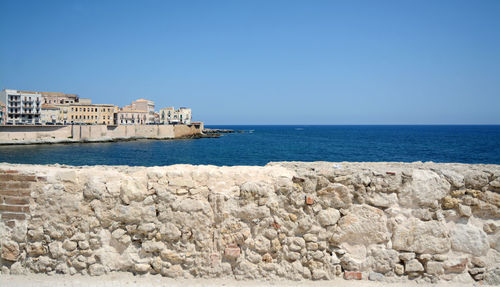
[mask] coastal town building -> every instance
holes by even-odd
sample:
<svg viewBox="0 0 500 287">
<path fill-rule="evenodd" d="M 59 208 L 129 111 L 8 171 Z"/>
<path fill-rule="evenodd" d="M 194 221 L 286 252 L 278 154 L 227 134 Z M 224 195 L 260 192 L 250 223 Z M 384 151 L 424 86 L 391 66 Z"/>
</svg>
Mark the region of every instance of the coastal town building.
<svg viewBox="0 0 500 287">
<path fill-rule="evenodd" d="M 114 115 L 117 111 L 118 107 L 113 105 L 107 104 L 80 104 L 70 104 L 68 107 L 68 116 L 67 121 L 71 124 L 94 124 L 113 125 L 115 124 Z"/>
<path fill-rule="evenodd" d="M 41 113 L 41 123 L 46 125 L 47 124 L 56 124 L 61 123 L 60 118 L 60 107 L 48 104 L 42 104 Z"/>
<path fill-rule="evenodd" d="M 121 111 L 138 112 L 142 111 L 146 112 L 146 119 L 144 123 L 146 124 L 151 123 L 155 123 L 155 115 L 154 117 L 155 111 L 154 113 L 155 106 L 154 102 L 149 100 L 143 99 L 139 99 L 137 100 L 132 102 L 131 105 L 128 105 L 122 108 Z"/>
<path fill-rule="evenodd" d="M 40 93 L 26 92 L 15 90 L 5 89 L 0 92 L 0 100 L 5 103 L 6 107 L 6 117 L 5 124 L 9 124 L 13 125 L 20 124 L 40 124 L 41 110 L 42 97 Z"/>
<path fill-rule="evenodd" d="M 59 105 L 79 103 L 79 99 L 78 95 L 74 94 L 67 94 L 56 92 L 25 92 L 28 93 L 37 93 L 41 94 L 43 104 L 57 104 Z"/>
<path fill-rule="evenodd" d="M 1 100 L 0 102 L 0 125 L 3 125 L 5 122 L 5 105 Z"/>
<path fill-rule="evenodd" d="M 117 124 L 123 125 L 140 124 L 144 124 L 148 123 L 147 121 L 148 117 L 148 113 L 147 111 L 130 109 L 124 110 L 123 109 L 117 112 Z"/>
<path fill-rule="evenodd" d="M 42 125 L 99 124 L 109 125 L 152 124 L 191 124 L 192 113 L 190 108 L 182 107 L 178 109 L 171 107 L 161 109 L 159 113 L 155 111 L 155 102 L 145 99 L 138 99 L 134 101 L 129 105 L 119 108 L 117 106 L 108 104 L 92 104 L 91 98 L 81 98 L 76 94 L 68 94 L 56 92 L 24 91 L 9 89 L 5 89 L 0 92 L 0 125 L 27 125 L 31 124 Z"/>
<path fill-rule="evenodd" d="M 182 107 L 177 110 L 176 111 L 174 107 L 167 107 L 169 108 L 160 109 L 160 123 L 163 124 L 190 124 L 191 122 L 192 117 L 192 113 L 190 108 Z"/>
</svg>

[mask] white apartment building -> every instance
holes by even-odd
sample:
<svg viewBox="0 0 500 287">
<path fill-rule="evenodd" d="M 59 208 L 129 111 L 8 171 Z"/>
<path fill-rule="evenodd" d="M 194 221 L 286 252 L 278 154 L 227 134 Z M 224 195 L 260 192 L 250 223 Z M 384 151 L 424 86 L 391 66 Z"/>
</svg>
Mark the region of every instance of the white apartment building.
<svg viewBox="0 0 500 287">
<path fill-rule="evenodd" d="M 160 109 L 160 123 L 163 124 L 191 124 L 192 114 L 191 110 L 190 108 L 182 107 L 177 110 L 176 111 L 174 107 L 167 107 L 169 108 Z"/>
<path fill-rule="evenodd" d="M 4 105 L 2 101 L 0 101 L 0 125 L 4 125 L 5 123 L 5 118 L 4 120 L 5 114 L 5 103 Z"/>
<path fill-rule="evenodd" d="M 4 102 L 6 106 L 5 109 L 6 116 L 5 117 L 5 123 L 10 125 L 23 124 L 41 124 L 41 109 L 42 97 L 40 93 L 26 92 L 8 89 L 5 89 L 0 92 L 0 101 Z"/>
</svg>

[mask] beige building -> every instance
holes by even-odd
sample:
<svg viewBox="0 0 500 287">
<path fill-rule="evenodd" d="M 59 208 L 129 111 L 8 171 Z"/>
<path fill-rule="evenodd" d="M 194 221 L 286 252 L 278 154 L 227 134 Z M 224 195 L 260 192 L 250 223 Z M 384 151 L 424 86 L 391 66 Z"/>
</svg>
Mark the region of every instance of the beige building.
<svg viewBox="0 0 500 287">
<path fill-rule="evenodd" d="M 191 110 L 190 108 L 182 107 L 176 111 L 174 107 L 167 107 L 169 108 L 160 109 L 160 123 L 163 124 L 191 124 L 192 114 L 191 115 Z"/>
<path fill-rule="evenodd" d="M 121 109 L 123 110 L 118 111 L 117 114 L 117 124 L 122 125 L 144 124 L 148 123 L 147 118 L 148 120 L 148 112 L 146 111 L 129 109 L 125 110 Z"/>
<path fill-rule="evenodd" d="M 79 99 L 78 95 L 74 94 L 67 94 L 55 92 L 24 92 L 27 93 L 39 93 L 42 97 L 42 104 L 56 105 L 65 105 L 70 104 L 79 103 Z"/>
<path fill-rule="evenodd" d="M 143 124 L 150 123 L 155 123 L 155 118 L 154 114 L 155 114 L 154 110 L 155 106 L 154 102 L 149 100 L 143 99 L 139 99 L 135 101 L 133 101 L 131 105 L 128 105 L 122 108 L 121 111 L 137 112 L 144 111 L 146 112 L 146 120 Z"/>
<path fill-rule="evenodd" d="M 41 109 L 41 123 L 46 125 L 47 124 L 53 124 L 60 123 L 59 117 L 60 115 L 60 108 L 56 106 L 48 104 L 42 104 Z"/>
<path fill-rule="evenodd" d="M 72 104 L 67 107 L 67 119 L 68 123 L 98 124 L 115 125 L 115 114 L 118 109 L 115 105 L 101 104 L 79 104 Z"/>
</svg>

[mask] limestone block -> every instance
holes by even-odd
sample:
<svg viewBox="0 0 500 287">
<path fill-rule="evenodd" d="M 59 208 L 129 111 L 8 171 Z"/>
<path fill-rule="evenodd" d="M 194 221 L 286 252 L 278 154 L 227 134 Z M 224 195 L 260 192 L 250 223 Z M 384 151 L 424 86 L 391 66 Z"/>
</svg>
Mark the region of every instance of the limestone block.
<svg viewBox="0 0 500 287">
<path fill-rule="evenodd" d="M 165 276 L 172 278 L 177 278 L 182 276 L 184 272 L 181 266 L 179 265 L 173 265 L 169 268 L 162 268 L 161 273 L 164 277 Z"/>
<path fill-rule="evenodd" d="M 270 213 L 269 209 L 265 206 L 257 206 L 256 204 L 252 203 L 232 210 L 232 214 L 237 217 L 245 220 L 249 220 L 266 218 L 270 217 Z"/>
<path fill-rule="evenodd" d="M 438 276 L 444 274 L 444 270 L 443 263 L 440 262 L 430 261 L 426 263 L 426 267 L 425 269 L 427 273 L 431 275 Z"/>
<path fill-rule="evenodd" d="M 159 252 L 165 249 L 165 245 L 163 242 L 151 241 L 147 241 L 142 243 L 142 249 L 146 252 L 148 253 Z"/>
<path fill-rule="evenodd" d="M 355 205 L 348 210 L 348 214 L 339 220 L 337 232 L 332 236 L 332 240 L 336 242 L 348 242 L 352 244 L 365 244 L 365 245 L 381 243 L 388 241 L 389 237 L 387 226 L 387 219 L 383 211 L 379 209 L 366 205 Z"/>
<path fill-rule="evenodd" d="M 450 248 L 451 243 L 450 242 L 448 229 L 442 222 L 436 221 L 422 221 L 415 218 L 411 218 L 396 225 L 394 229 L 392 240 L 392 246 L 394 250 L 407 251 L 419 253 L 428 253 L 432 254 L 437 253 L 446 253 Z"/>
<path fill-rule="evenodd" d="M 399 260 L 398 252 L 394 250 L 390 249 L 386 249 L 379 246 L 371 249 L 368 254 L 369 254 L 371 263 L 372 270 L 379 273 L 386 273 L 393 270 L 396 264 Z"/>
<path fill-rule="evenodd" d="M 182 233 L 181 232 L 177 227 L 177 226 L 172 223 L 168 222 L 160 227 L 160 233 L 162 236 L 164 238 L 169 241 L 173 241 L 177 240 L 181 237 Z"/>
<path fill-rule="evenodd" d="M 21 222 L 17 222 L 17 223 L 12 230 L 12 239 L 17 242 L 23 242 L 26 240 L 27 234 L 27 226 L 26 222 L 20 221 Z M 42 235 L 43 233 L 43 228 L 42 230 Z"/>
<path fill-rule="evenodd" d="M 64 253 L 64 251 L 62 247 L 62 243 L 59 241 L 54 241 L 49 244 L 49 250 L 53 258 L 60 258 Z"/>
<path fill-rule="evenodd" d="M 27 247 L 27 251 L 30 256 L 38 256 L 43 255 L 47 253 L 47 248 L 44 246 L 43 246 L 41 242 L 36 242 L 32 243 L 29 243 Z"/>
<path fill-rule="evenodd" d="M 261 254 L 266 253 L 270 250 L 271 244 L 269 240 L 263 236 L 258 236 L 254 241 L 254 249 Z"/>
<path fill-rule="evenodd" d="M 474 226 L 467 224 L 457 224 L 451 231 L 451 246 L 453 250 L 457 251 L 471 254 L 475 256 L 480 256 L 485 255 L 489 248 L 489 245 L 487 235 L 480 229 Z"/>
<path fill-rule="evenodd" d="M 469 169 L 464 174 L 465 187 L 480 190 L 485 186 L 488 185 L 489 181 L 488 174 L 479 170 Z"/>
<path fill-rule="evenodd" d="M 368 278 L 371 281 L 383 281 L 385 277 L 384 276 L 383 274 L 375 272 L 370 272 Z"/>
<path fill-rule="evenodd" d="M 338 221 L 340 218 L 340 213 L 337 209 L 331 208 L 327 208 L 329 209 L 321 210 L 317 215 L 317 219 L 320 224 L 325 227 L 328 226 L 335 225 Z"/>
<path fill-rule="evenodd" d="M 120 221 L 127 224 L 134 224 L 148 222 L 152 222 L 156 217 L 156 210 L 154 206 L 144 206 L 137 202 L 132 202 L 128 205 L 124 205 L 118 204 L 113 208 L 111 215 L 112 214 L 114 220 Z"/>
<path fill-rule="evenodd" d="M 15 275 L 23 275 L 27 273 L 25 268 L 24 268 L 20 262 L 14 262 L 16 263 L 12 264 L 10 271 L 10 274 Z"/>
<path fill-rule="evenodd" d="M 69 240 L 65 240 L 63 243 L 62 247 L 66 250 L 68 251 L 72 251 L 76 249 L 77 247 L 77 243 L 73 241 Z"/>
<path fill-rule="evenodd" d="M 415 272 L 420 272 L 424 271 L 424 268 L 420 262 L 416 259 L 411 259 L 405 263 L 405 271 L 406 273 Z"/>
<path fill-rule="evenodd" d="M 497 267 L 485 273 L 484 280 L 485 283 L 491 285 L 500 285 L 500 268 L 498 267 Z"/>
<path fill-rule="evenodd" d="M 372 192 L 367 196 L 366 201 L 367 203 L 376 207 L 380 207 L 385 208 L 399 204 L 398 203 L 398 198 L 396 193 L 382 193 L 378 191 L 374 192 Z"/>
<path fill-rule="evenodd" d="M 316 269 L 312 270 L 312 279 L 315 280 L 329 280 L 328 275 L 324 270 L 320 269 Z"/>
<path fill-rule="evenodd" d="M 465 184 L 464 177 L 463 175 L 452 170 L 444 169 L 443 169 L 440 171 L 442 175 L 443 174 L 450 184 L 456 188 L 460 188 L 464 187 Z"/>
<path fill-rule="evenodd" d="M 174 264 L 178 264 L 183 262 L 184 261 L 184 257 L 178 253 L 174 251 L 165 249 L 161 251 L 160 255 L 162 259 L 172 263 Z"/>
<path fill-rule="evenodd" d="M 137 180 L 133 179 L 135 180 L 124 179 L 122 182 L 120 190 L 120 198 L 125 204 L 129 204 L 132 201 L 142 201 L 148 194 L 147 186 L 146 186 L 145 182 Z"/>
<path fill-rule="evenodd" d="M 320 196 L 325 205 L 338 209 L 343 208 L 348 208 L 352 205 L 352 201 L 353 195 L 346 186 L 339 183 L 334 183 L 316 192 Z"/>
<path fill-rule="evenodd" d="M 471 208 L 470 207 L 465 205 L 459 204 L 458 207 L 458 211 L 460 215 L 466 217 L 470 217 L 472 214 Z"/>
<path fill-rule="evenodd" d="M 145 273 L 151 270 L 151 265 L 149 264 L 139 263 L 134 265 L 134 270 L 137 272 L 141 273 Z"/>
<path fill-rule="evenodd" d="M 446 196 L 450 190 L 451 185 L 444 179 L 443 179 L 433 171 L 427 170 L 414 169 L 411 175 L 411 180 L 404 185 L 399 195 L 400 204 L 404 206 L 434 207 L 437 206 L 439 200 Z"/>
<path fill-rule="evenodd" d="M 20 253 L 19 246 L 16 242 L 7 240 L 4 240 L 2 243 L 1 254 L 1 258 L 8 261 L 16 261 Z"/>
<path fill-rule="evenodd" d="M 178 198 L 172 205 L 172 209 L 178 211 L 190 213 L 195 212 L 200 212 L 208 213 L 208 210 L 210 210 L 210 206 L 208 202 L 190 198 Z"/>
</svg>

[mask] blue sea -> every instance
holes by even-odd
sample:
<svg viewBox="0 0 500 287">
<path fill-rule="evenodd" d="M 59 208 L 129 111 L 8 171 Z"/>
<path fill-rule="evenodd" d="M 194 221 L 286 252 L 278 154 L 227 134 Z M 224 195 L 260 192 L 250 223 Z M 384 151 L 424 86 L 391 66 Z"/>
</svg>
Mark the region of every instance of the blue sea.
<svg viewBox="0 0 500 287">
<path fill-rule="evenodd" d="M 453 126 L 341 126 L 206 126 L 210 128 L 222 128 L 246 131 L 245 133 L 225 134 L 219 138 L 211 138 L 180 140 L 143 140 L 122 142 L 16 146 L 0 146 L 0 162 L 38 164 L 103 165 L 157 166 L 175 164 L 209 164 L 222 166 L 245 165 L 264 165 L 272 161 L 397 161 L 407 162 L 421 161 L 500 164 L 500 125 L 476 126 Z"/>
</svg>

